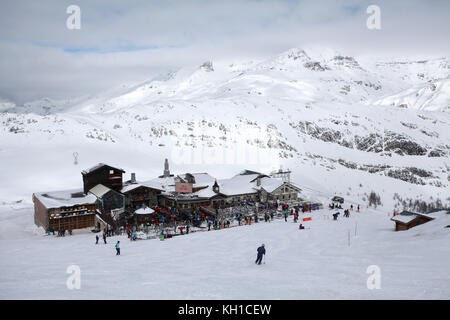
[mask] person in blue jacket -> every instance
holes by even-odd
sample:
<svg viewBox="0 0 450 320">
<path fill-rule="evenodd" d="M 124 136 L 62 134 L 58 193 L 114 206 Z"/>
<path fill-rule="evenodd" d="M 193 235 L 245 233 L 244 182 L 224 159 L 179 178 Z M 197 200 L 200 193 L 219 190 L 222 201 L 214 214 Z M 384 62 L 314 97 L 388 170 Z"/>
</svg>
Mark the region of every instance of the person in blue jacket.
<svg viewBox="0 0 450 320">
<path fill-rule="evenodd" d="M 264 246 L 264 244 L 262 244 L 257 250 L 257 260 L 256 258 L 255 264 L 261 264 L 262 259 L 266 252 Z"/>
<path fill-rule="evenodd" d="M 116 255 L 120 255 L 120 244 L 119 246 L 120 241 L 117 241 L 116 246 L 115 244 L 116 250 Z"/>
</svg>

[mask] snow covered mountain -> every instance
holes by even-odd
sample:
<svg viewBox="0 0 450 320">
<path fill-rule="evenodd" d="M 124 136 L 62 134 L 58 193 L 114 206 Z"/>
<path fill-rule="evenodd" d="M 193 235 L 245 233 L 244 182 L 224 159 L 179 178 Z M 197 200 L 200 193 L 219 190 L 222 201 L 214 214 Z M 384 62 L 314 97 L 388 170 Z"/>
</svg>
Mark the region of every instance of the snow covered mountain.
<svg viewBox="0 0 450 320">
<path fill-rule="evenodd" d="M 3 104 L 0 110 L 1 130 L 0 156 L 2 164 L 11 169 L 2 173 L 1 201 L 9 203 L 13 200 L 30 201 L 32 192 L 79 186 L 81 170 L 99 162 L 109 162 L 148 179 L 162 173 L 163 158 L 169 158 L 174 172 L 209 172 L 220 179 L 247 168 L 269 172 L 282 166 L 293 170 L 293 180 L 317 197 L 339 194 L 361 203 L 367 203 L 369 193 L 373 191 L 380 195 L 386 210 L 423 204 L 440 202 L 450 207 L 449 171 L 450 127 L 450 64 L 448 58 L 413 61 L 383 61 L 370 57 L 352 57 L 330 50 L 304 50 L 294 48 L 269 59 L 237 62 L 208 61 L 196 67 L 188 67 L 134 86 L 123 86 L 97 95 L 64 101 L 42 99 L 19 106 L 12 104 Z"/>
</svg>

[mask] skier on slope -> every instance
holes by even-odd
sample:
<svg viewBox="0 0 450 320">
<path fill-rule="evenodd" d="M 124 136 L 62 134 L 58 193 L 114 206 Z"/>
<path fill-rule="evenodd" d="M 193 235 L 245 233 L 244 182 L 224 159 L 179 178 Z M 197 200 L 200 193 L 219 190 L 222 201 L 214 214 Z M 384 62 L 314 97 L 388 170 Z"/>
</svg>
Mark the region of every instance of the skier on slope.
<svg viewBox="0 0 450 320">
<path fill-rule="evenodd" d="M 257 250 L 257 260 L 256 258 L 255 264 L 261 264 L 262 259 L 266 252 L 264 246 L 264 244 L 262 244 Z"/>
<path fill-rule="evenodd" d="M 96 244 L 98 244 L 99 238 L 98 234 L 97 236 L 96 234 Z"/>
<path fill-rule="evenodd" d="M 117 241 L 116 246 L 115 244 L 116 251 L 116 255 L 120 255 L 120 244 L 119 246 L 120 241 Z"/>
<path fill-rule="evenodd" d="M 103 232 L 103 239 L 105 244 L 107 244 L 106 237 L 107 237 L 105 232 L 104 234 Z"/>
</svg>

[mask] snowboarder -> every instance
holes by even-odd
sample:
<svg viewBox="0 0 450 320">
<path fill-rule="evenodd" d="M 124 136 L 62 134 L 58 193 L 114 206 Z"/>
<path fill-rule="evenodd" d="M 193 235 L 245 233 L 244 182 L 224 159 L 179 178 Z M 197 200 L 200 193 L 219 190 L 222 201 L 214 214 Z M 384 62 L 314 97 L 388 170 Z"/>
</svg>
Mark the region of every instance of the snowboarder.
<svg viewBox="0 0 450 320">
<path fill-rule="evenodd" d="M 116 246 L 115 244 L 116 251 L 116 255 L 120 255 L 120 244 L 119 246 L 120 241 L 117 241 Z"/>
<path fill-rule="evenodd" d="M 103 239 L 105 244 L 107 244 L 106 237 L 107 239 L 106 233 L 103 233 Z"/>
<path fill-rule="evenodd" d="M 211 221 L 208 221 L 208 231 L 210 231 L 211 225 Z"/>
<path fill-rule="evenodd" d="M 97 236 L 96 234 L 96 244 L 98 244 L 99 238 L 98 234 Z"/>
<path fill-rule="evenodd" d="M 264 246 L 264 244 L 262 244 L 257 250 L 257 260 L 256 258 L 255 264 L 261 264 L 262 259 L 266 252 Z"/>
<path fill-rule="evenodd" d="M 299 228 L 300 230 L 305 229 L 305 228 L 300 222 Z"/>
</svg>

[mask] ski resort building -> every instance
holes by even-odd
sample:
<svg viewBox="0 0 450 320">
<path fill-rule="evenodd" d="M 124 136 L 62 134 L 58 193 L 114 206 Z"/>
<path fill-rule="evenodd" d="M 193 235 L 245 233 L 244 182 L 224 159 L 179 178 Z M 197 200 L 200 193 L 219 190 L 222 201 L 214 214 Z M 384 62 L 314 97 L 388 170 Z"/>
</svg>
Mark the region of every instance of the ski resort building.
<svg viewBox="0 0 450 320">
<path fill-rule="evenodd" d="M 225 204 L 226 196 L 220 193 L 217 188 L 214 187 L 217 183 L 216 179 L 207 173 L 188 173 L 176 176 L 171 179 L 164 178 L 164 182 L 161 177 L 156 181 L 164 184 L 165 192 L 161 193 L 159 202 L 161 206 L 172 207 L 176 207 L 184 209 L 187 209 L 199 207 L 217 207 Z"/>
<path fill-rule="evenodd" d="M 125 196 L 122 194 L 101 184 L 96 185 L 96 186 L 89 190 L 89 193 L 95 196 L 97 200 L 97 205 L 99 210 L 103 213 L 110 213 L 114 210 L 119 210 L 123 212 L 125 208 Z"/>
<path fill-rule="evenodd" d="M 96 197 L 91 194 L 85 195 L 82 190 L 68 190 L 66 191 L 46 192 L 33 194 L 33 200 L 35 213 L 34 218 L 35 224 L 42 227 L 46 230 L 72 230 L 96 226 L 97 218 L 97 201 Z"/>
<path fill-rule="evenodd" d="M 102 163 L 82 172 L 83 182 L 83 190 L 37 193 L 32 195 L 35 206 L 35 223 L 47 229 L 58 230 L 68 230 L 98 226 L 99 222 L 113 228 L 117 227 L 118 221 L 133 221 L 138 224 L 153 220 L 154 209 L 158 207 L 173 208 L 184 210 L 199 208 L 206 214 L 213 215 L 218 208 L 233 205 L 237 202 L 246 201 L 279 202 L 301 202 L 299 195 L 301 189 L 290 181 L 286 175 L 291 172 L 281 172 L 284 176 L 269 176 L 256 171 L 246 170 L 230 178 L 219 180 L 207 173 L 187 173 L 176 175 L 170 173 L 168 161 L 165 159 L 163 175 L 151 180 L 143 182 L 137 182 L 135 173 L 131 174 L 130 180 L 123 182 L 124 170 Z"/>
<path fill-rule="evenodd" d="M 241 201 L 253 201 L 274 202 L 278 201 L 287 202 L 296 202 L 302 200 L 297 196 L 301 190 L 298 186 L 281 178 L 273 178 L 261 173 L 248 170 L 246 170 L 228 179 L 217 180 L 207 173 L 187 174 L 178 176 L 174 178 L 173 185 L 166 185 L 167 192 L 162 192 L 160 203 L 165 206 L 185 208 L 202 207 L 211 207 L 215 208 Z"/>
<path fill-rule="evenodd" d="M 125 197 L 125 209 L 135 210 L 144 206 L 153 207 L 158 205 L 158 198 L 161 193 L 165 190 L 160 183 L 153 181 L 137 182 L 133 173 L 132 175 L 132 179 L 126 182 L 120 191 Z"/>
<path fill-rule="evenodd" d="M 91 189 L 100 184 L 105 186 L 116 191 L 120 192 L 123 186 L 123 179 L 122 175 L 126 172 L 122 169 L 113 167 L 103 163 L 99 163 L 99 164 L 81 172 L 83 179 L 84 193 L 87 194 Z"/>
<path fill-rule="evenodd" d="M 425 214 L 407 211 L 403 211 L 390 219 L 395 222 L 395 231 L 407 230 L 414 227 L 428 222 L 438 217 L 442 213 L 446 211 L 439 210 L 433 211 Z"/>
</svg>

